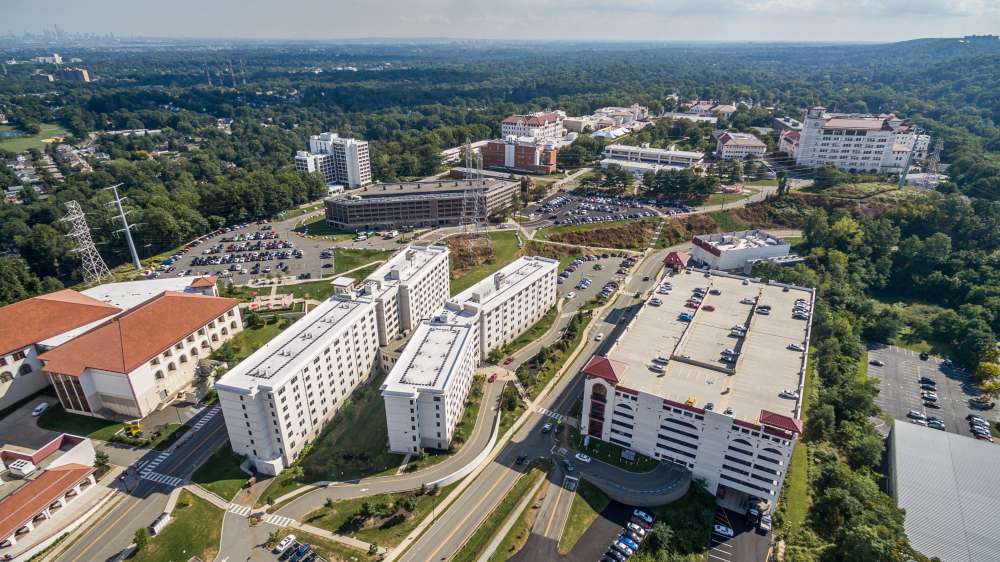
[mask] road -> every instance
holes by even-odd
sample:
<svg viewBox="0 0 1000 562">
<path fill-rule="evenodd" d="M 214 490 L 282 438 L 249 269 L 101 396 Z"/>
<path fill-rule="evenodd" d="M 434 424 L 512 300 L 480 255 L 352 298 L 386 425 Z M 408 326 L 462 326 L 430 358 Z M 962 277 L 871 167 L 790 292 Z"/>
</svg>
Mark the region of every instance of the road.
<svg viewBox="0 0 1000 562">
<path fill-rule="evenodd" d="M 106 560 L 116 555 L 131 544 L 135 530 L 149 525 L 164 511 L 170 491 L 190 477 L 191 473 L 211 456 L 217 448 L 227 441 L 224 419 L 218 407 L 204 409 L 198 416 L 188 422 L 192 427 L 187 436 L 173 451 L 165 452 L 151 451 L 129 469 L 123 490 L 115 493 L 121 497 L 112 501 L 107 511 L 96 516 L 94 524 L 75 539 L 56 559 L 62 562 L 90 562 Z M 192 428 L 204 417 L 210 418 L 196 429 Z"/>
<path fill-rule="evenodd" d="M 396 560 L 417 562 L 447 560 L 454 556 L 482 523 L 491 510 L 507 495 L 522 473 L 522 469 L 512 463 L 518 455 L 526 454 L 532 457 L 549 456 L 553 443 L 550 435 L 542 435 L 539 428 L 553 416 L 567 415 L 574 403 L 582 394 L 582 377 L 579 372 L 594 353 L 602 351 L 614 338 L 614 333 L 601 342 L 593 341 L 593 335 L 599 332 L 609 333 L 625 328 L 616 321 L 624 314 L 630 314 L 641 301 L 633 296 L 636 291 L 644 292 L 652 286 L 666 250 L 650 254 L 638 264 L 604 317 L 598 320 L 585 337 L 583 348 L 568 368 L 568 372 L 557 381 L 551 391 L 544 398 L 529 406 L 528 418 L 511 440 L 469 485 L 444 514 L 440 515 L 421 537 Z M 628 475 L 629 485 L 638 487 L 659 485 L 670 473 L 656 473 L 645 475 Z M 598 472 L 614 473 L 620 471 L 602 463 L 595 462 L 578 468 L 577 473 Z M 557 467 L 556 478 L 561 478 L 562 467 Z M 641 281 L 646 275 L 652 279 L 646 282 Z"/>
</svg>

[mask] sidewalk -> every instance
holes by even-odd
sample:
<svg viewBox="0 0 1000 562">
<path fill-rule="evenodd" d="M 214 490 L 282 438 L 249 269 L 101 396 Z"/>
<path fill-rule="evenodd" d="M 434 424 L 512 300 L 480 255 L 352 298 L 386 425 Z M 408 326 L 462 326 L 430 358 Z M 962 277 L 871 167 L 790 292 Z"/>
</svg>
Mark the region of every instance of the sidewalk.
<svg viewBox="0 0 1000 562">
<path fill-rule="evenodd" d="M 507 536 L 511 529 L 532 502 L 541 486 L 548 483 L 547 478 L 541 478 L 533 487 L 516 507 L 508 516 L 504 523 L 487 547 L 483 554 L 478 558 L 477 562 L 487 562 Z"/>
<path fill-rule="evenodd" d="M 294 521 L 290 527 L 330 540 L 338 542 L 345 545 L 362 551 L 366 553 L 370 551 L 372 544 L 350 537 L 333 533 L 324 529 Z M 377 552 L 381 554 L 387 554 L 391 551 L 384 547 L 377 547 Z"/>
</svg>

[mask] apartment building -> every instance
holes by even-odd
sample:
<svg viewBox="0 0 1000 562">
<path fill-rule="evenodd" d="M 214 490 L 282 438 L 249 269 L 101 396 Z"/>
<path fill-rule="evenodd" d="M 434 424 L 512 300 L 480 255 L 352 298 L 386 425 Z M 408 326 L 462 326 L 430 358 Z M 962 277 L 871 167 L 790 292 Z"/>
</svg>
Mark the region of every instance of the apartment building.
<svg viewBox="0 0 1000 562">
<path fill-rule="evenodd" d="M 556 294 L 558 261 L 543 257 L 524 256 L 504 267 L 496 273 L 455 296 L 450 302 L 452 306 L 464 309 L 479 315 L 479 328 L 481 353 L 484 357 L 493 349 L 506 345 L 543 317 L 550 307 L 554 305 L 557 298 Z"/>
<path fill-rule="evenodd" d="M 89 83 L 91 80 L 88 70 L 83 68 L 67 67 L 60 69 L 59 74 L 60 80 L 80 82 Z"/>
<path fill-rule="evenodd" d="M 796 165 L 817 167 L 829 164 L 850 172 L 879 173 L 901 172 L 915 147 L 923 146 L 924 155 L 930 140 L 929 136 L 919 134 L 915 126 L 902 120 L 891 114 L 881 115 L 829 113 L 822 106 L 809 109 L 800 135 L 796 155 Z"/>
<path fill-rule="evenodd" d="M 746 133 L 725 132 L 718 136 L 716 152 L 717 157 L 723 160 L 743 160 L 751 156 L 758 159 L 763 158 L 767 150 L 767 145 L 762 141 L 752 134 Z"/>
<path fill-rule="evenodd" d="M 554 138 L 562 137 L 564 133 L 562 123 L 565 118 L 565 113 L 558 111 L 552 112 L 539 112 L 522 115 L 511 115 L 501 121 L 501 137 L 505 139 L 509 136 L 522 137 L 528 137 L 537 139 Z"/>
<path fill-rule="evenodd" d="M 188 293 L 166 291 L 86 330 L 38 356 L 63 408 L 70 412 L 109 419 L 129 419 L 142 418 L 170 401 L 193 384 L 196 378 L 198 360 L 208 355 L 243 329 L 238 300 Z"/>
<path fill-rule="evenodd" d="M 796 441 L 802 432 L 800 404 L 806 366 L 810 322 L 795 313 L 798 298 L 811 307 L 815 296 L 812 289 L 762 283 L 720 273 L 706 274 L 684 270 L 667 278 L 673 285 L 671 292 L 647 301 L 604 356 L 594 355 L 583 370 L 585 377 L 581 430 L 584 434 L 690 470 L 723 505 L 740 510 L 756 499 L 777 503 Z M 684 305 L 697 290 L 705 298 L 697 310 Z"/>
<path fill-rule="evenodd" d="M 325 200 L 326 221 L 335 228 L 353 231 L 445 226 L 462 224 L 469 191 L 478 191 L 472 198 L 477 209 L 476 214 L 488 217 L 509 208 L 520 191 L 520 182 L 498 178 L 486 178 L 467 180 L 442 180 L 371 185 Z M 484 215 L 480 206 L 484 199 L 486 207 Z"/>
<path fill-rule="evenodd" d="M 295 166 L 298 171 L 309 173 L 318 172 L 322 174 L 327 185 L 341 184 L 353 188 L 370 184 L 372 180 L 368 142 L 366 141 L 341 137 L 335 133 L 328 132 L 311 136 L 309 141 L 310 151 L 298 151 L 295 157 Z"/>
<path fill-rule="evenodd" d="M 559 261 L 541 257 L 522 257 L 503 268 L 495 274 L 457 295 L 436 312 L 432 319 L 422 322 L 394 365 L 381 389 L 386 407 L 386 415 L 391 451 L 410 454 L 424 448 L 446 449 L 450 446 L 455 426 L 461 418 L 473 375 L 482 358 L 492 350 L 511 342 L 543 317 L 556 301 L 556 274 Z"/>
<path fill-rule="evenodd" d="M 481 354 L 478 315 L 473 311 L 453 306 L 441 309 L 431 320 L 426 320 L 419 325 L 380 389 L 385 403 L 390 450 L 401 454 L 416 453 L 425 447 L 444 450 L 450 447 L 456 425 L 463 416 L 465 402 L 472 384 L 474 373 L 481 360 Z"/>
<path fill-rule="evenodd" d="M 432 317 L 433 313 L 450 297 L 449 252 L 447 246 L 410 246 L 389 259 L 364 280 L 376 302 L 379 338 L 379 345 L 384 346 L 404 333 L 411 333 L 424 320 Z"/>
<path fill-rule="evenodd" d="M 787 154 L 789 158 L 795 159 L 798 153 L 801 134 L 799 130 L 786 130 L 781 133 L 779 137 L 779 151 Z"/>
<path fill-rule="evenodd" d="M 558 150 L 553 142 L 529 137 L 519 138 L 512 135 L 502 140 L 491 140 L 480 149 L 483 161 L 483 166 L 487 168 L 502 168 L 539 174 L 550 174 L 556 171 Z"/>
<path fill-rule="evenodd" d="M 291 464 L 337 412 L 353 390 L 369 379 L 375 369 L 378 352 L 378 323 L 374 297 L 355 288 L 353 279 L 341 277 L 333 280 L 334 294 L 233 368 L 215 383 L 233 451 L 250 459 L 256 471 L 273 476 Z"/>
</svg>

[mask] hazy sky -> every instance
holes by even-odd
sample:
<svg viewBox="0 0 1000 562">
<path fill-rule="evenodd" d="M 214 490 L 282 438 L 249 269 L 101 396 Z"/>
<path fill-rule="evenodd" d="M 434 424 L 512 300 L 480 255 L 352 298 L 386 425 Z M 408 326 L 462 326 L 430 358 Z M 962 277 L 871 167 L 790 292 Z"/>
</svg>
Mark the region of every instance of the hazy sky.
<svg viewBox="0 0 1000 562">
<path fill-rule="evenodd" d="M 329 39 L 370 37 L 475 38 L 490 39 L 681 40 L 890 41 L 921 37 L 939 37 L 1000 32 L 1000 0 L 279 0 L 173 0 L 159 1 L 125 0 L 0 0 L 0 32 L 38 31 L 56 24 L 68 31 L 168 37 L 213 37 Z"/>
</svg>

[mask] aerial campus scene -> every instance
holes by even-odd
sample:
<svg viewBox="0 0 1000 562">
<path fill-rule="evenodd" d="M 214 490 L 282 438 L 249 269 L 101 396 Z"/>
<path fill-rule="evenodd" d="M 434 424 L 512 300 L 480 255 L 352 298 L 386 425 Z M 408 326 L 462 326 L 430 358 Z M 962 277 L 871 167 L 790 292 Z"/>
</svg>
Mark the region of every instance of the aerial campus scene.
<svg viewBox="0 0 1000 562">
<path fill-rule="evenodd" d="M 11 0 L 0 7 L 0 294 L 0 560 L 43 562 L 504 562 L 1000 562 L 1000 339 L 1000 9 L 991 2 L 853 0 L 826 2 L 640 0 L 273 2 L 78 3 Z"/>
</svg>

